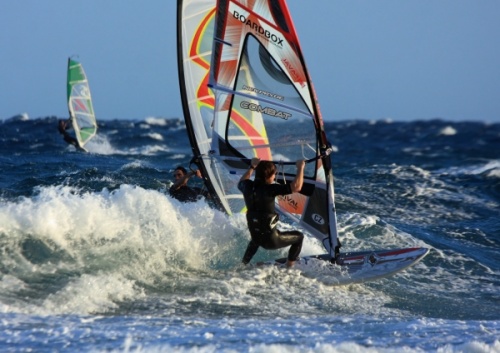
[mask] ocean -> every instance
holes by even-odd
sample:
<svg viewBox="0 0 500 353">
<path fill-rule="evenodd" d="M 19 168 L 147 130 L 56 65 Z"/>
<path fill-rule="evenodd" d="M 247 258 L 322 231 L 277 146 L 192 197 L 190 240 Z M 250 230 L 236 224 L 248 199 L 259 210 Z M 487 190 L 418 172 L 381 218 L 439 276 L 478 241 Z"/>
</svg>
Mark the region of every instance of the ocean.
<svg viewBox="0 0 500 353">
<path fill-rule="evenodd" d="M 185 205 L 167 196 L 174 167 L 189 164 L 191 151 L 183 119 L 150 117 L 141 121 L 113 120 L 100 121 L 98 135 L 87 146 L 89 153 L 78 152 L 63 141 L 57 130 L 57 117 L 32 118 L 24 115 L 0 121 L 0 352 L 180 352 L 185 353 L 238 352 L 271 353 L 402 352 L 500 352 L 500 123 L 458 122 L 435 120 L 403 122 L 388 121 L 330 121 L 324 126 L 335 151 L 332 155 L 340 238 L 345 251 L 425 246 L 431 249 L 427 257 L 413 267 L 394 276 L 372 282 L 339 286 L 326 273 L 274 267 L 241 266 L 240 262 L 249 238 L 244 215 L 228 216 L 210 207 L 204 200 Z M 307 236 L 302 252 L 303 256 L 325 252 L 317 241 Z M 253 261 L 263 261 L 285 256 L 287 250 L 267 251 L 260 249 Z"/>
</svg>

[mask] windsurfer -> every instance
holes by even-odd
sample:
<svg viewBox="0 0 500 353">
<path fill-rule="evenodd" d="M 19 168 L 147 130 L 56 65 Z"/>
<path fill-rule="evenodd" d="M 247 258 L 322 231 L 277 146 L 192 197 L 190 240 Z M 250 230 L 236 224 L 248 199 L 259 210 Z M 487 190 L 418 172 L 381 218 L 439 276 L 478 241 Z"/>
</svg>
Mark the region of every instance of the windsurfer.
<svg viewBox="0 0 500 353">
<path fill-rule="evenodd" d="M 281 195 L 288 195 L 301 190 L 303 183 L 303 177 L 305 165 L 305 160 L 300 160 L 296 162 L 297 172 L 295 179 L 290 183 L 286 184 L 280 184 L 274 183 L 276 172 L 276 166 L 271 161 L 261 161 L 257 158 L 252 158 L 250 167 L 242 176 L 238 184 L 238 189 L 243 193 L 245 202 L 247 209 L 247 222 L 251 237 L 245 253 L 242 260 L 243 264 L 248 264 L 257 251 L 260 246 L 265 249 L 272 250 L 290 246 L 287 260 L 287 266 L 292 268 L 300 253 L 304 236 L 302 233 L 296 230 L 292 231 L 281 231 L 276 228 L 278 220 L 278 215 L 275 210 L 275 197 Z M 254 170 L 256 173 L 254 181 L 249 180 Z"/>
<path fill-rule="evenodd" d="M 59 120 L 58 126 L 58 130 L 61 135 L 62 133 L 65 142 L 74 146 L 78 149 L 82 150 L 76 138 L 73 137 L 66 131 L 72 127 L 71 121 L 72 120 L 69 119 L 65 120 Z"/>
<path fill-rule="evenodd" d="M 195 175 L 200 178 L 202 177 L 200 170 L 192 171 L 188 173 L 186 169 L 182 166 L 178 166 L 174 171 L 174 176 L 175 180 L 174 184 L 170 187 L 169 192 L 170 196 L 182 202 L 195 202 L 201 194 L 201 189 L 194 187 L 189 187 L 187 184 L 190 178 Z"/>
</svg>

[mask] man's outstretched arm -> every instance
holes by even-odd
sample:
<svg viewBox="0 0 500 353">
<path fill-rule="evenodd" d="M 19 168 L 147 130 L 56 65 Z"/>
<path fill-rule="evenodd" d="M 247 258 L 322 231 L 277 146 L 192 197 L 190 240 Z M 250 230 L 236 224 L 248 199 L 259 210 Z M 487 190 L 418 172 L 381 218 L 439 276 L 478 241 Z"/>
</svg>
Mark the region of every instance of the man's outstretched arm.
<svg viewBox="0 0 500 353">
<path fill-rule="evenodd" d="M 251 176 L 254 170 L 260 162 L 260 159 L 258 158 L 252 158 L 251 163 L 249 168 L 242 176 L 239 181 L 248 180 Z"/>
<path fill-rule="evenodd" d="M 295 179 L 291 182 L 291 186 L 292 192 L 299 192 L 302 188 L 304 177 L 305 161 L 303 160 L 299 160 L 296 162 L 297 172 Z"/>
</svg>

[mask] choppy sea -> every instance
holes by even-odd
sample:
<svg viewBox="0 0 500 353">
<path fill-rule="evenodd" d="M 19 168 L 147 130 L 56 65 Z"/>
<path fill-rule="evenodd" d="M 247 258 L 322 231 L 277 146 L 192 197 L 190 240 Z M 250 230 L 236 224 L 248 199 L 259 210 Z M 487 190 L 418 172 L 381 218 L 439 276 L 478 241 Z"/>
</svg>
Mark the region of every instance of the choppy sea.
<svg viewBox="0 0 500 353">
<path fill-rule="evenodd" d="M 249 238 L 243 215 L 228 216 L 211 208 L 204 200 L 184 205 L 166 195 L 176 165 L 187 165 L 192 153 L 182 119 L 147 118 L 142 121 L 114 120 L 100 121 L 98 136 L 88 145 L 89 153 L 79 152 L 64 142 L 57 131 L 57 117 L 31 118 L 25 115 L 0 121 L 0 352 L 163 352 L 202 353 L 221 352 L 324 353 L 347 352 L 500 352 L 500 123 L 433 121 L 404 122 L 378 121 L 342 121 L 325 123 L 327 134 L 336 151 L 332 155 L 340 236 L 345 251 L 423 246 L 431 248 L 430 254 L 415 266 L 395 276 L 369 283 L 338 286 L 327 273 L 266 267 L 243 267 L 239 264 Z M 318 242 L 307 237 L 302 255 L 323 253 Z M 286 255 L 286 251 L 259 251 L 255 260 L 268 260 Z"/>
</svg>

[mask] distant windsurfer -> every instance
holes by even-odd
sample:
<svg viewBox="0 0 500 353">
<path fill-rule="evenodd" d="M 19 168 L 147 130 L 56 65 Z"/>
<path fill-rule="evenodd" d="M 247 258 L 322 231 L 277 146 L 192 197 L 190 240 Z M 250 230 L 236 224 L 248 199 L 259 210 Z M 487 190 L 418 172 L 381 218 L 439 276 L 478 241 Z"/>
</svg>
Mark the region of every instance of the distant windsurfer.
<svg viewBox="0 0 500 353">
<path fill-rule="evenodd" d="M 68 129 L 72 128 L 71 119 L 66 119 L 68 120 L 59 120 L 58 127 L 59 133 L 63 135 L 64 141 L 72 145 L 76 148 L 80 150 L 85 151 L 79 144 L 77 139 L 71 136 L 67 131 Z"/>
<path fill-rule="evenodd" d="M 243 264 L 248 264 L 257 251 L 260 246 L 265 249 L 272 250 L 290 246 L 287 260 L 287 266 L 292 268 L 300 253 L 304 237 L 302 233 L 298 231 L 281 231 L 276 228 L 278 220 L 278 215 L 275 211 L 275 197 L 281 195 L 288 195 L 300 191 L 302 187 L 305 164 L 305 160 L 300 160 L 296 162 L 297 172 L 295 179 L 290 183 L 286 184 L 280 184 L 274 183 L 276 172 L 276 166 L 271 161 L 261 161 L 257 158 L 253 158 L 249 169 L 243 174 L 238 184 L 238 189 L 243 193 L 245 202 L 247 209 L 247 222 L 251 237 L 245 253 L 242 260 Z M 254 170 L 255 170 L 255 181 L 249 180 Z"/>
<path fill-rule="evenodd" d="M 192 171 L 188 172 L 184 167 L 178 166 L 174 171 L 174 175 L 175 181 L 173 185 L 169 188 L 169 194 L 174 198 L 182 202 L 193 202 L 197 201 L 202 194 L 202 189 L 195 187 L 189 187 L 187 184 L 190 178 L 195 175 L 200 178 L 202 177 L 200 170 Z"/>
</svg>

